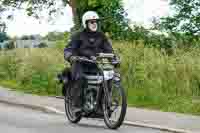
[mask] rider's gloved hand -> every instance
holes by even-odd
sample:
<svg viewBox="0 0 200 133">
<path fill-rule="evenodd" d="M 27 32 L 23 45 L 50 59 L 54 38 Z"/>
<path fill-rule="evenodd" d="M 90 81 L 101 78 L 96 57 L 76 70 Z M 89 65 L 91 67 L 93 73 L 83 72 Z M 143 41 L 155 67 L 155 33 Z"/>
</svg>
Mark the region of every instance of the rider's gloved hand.
<svg viewBox="0 0 200 133">
<path fill-rule="evenodd" d="M 94 61 L 96 61 L 97 58 L 95 56 L 91 56 L 90 59 Z"/>
<path fill-rule="evenodd" d="M 120 65 L 120 60 L 117 56 L 113 56 L 115 57 L 111 60 L 112 64 L 116 67 L 119 67 Z"/>
<path fill-rule="evenodd" d="M 74 62 L 78 61 L 79 58 L 76 56 L 71 56 L 70 58 L 70 62 Z"/>
</svg>

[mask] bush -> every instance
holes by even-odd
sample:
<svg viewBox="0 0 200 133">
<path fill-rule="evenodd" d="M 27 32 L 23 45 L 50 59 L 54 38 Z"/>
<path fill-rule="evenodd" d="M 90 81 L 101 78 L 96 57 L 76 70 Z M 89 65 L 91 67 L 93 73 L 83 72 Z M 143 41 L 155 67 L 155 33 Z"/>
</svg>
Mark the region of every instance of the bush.
<svg viewBox="0 0 200 133">
<path fill-rule="evenodd" d="M 5 45 L 5 49 L 10 50 L 15 48 L 14 40 L 13 42 L 12 40 L 10 41 Z"/>
<path fill-rule="evenodd" d="M 62 41 L 57 41 L 56 44 L 56 48 L 60 49 L 62 52 L 63 50 L 67 44 L 67 41 L 60 40 Z"/>
<path fill-rule="evenodd" d="M 162 52 L 158 49 L 144 47 L 143 41 L 135 43 L 121 42 L 114 42 L 113 45 L 116 52 L 121 56 L 122 62 L 120 70 L 122 77 L 122 84 L 128 94 L 128 104 L 138 107 L 144 107 L 160 109 L 166 111 L 186 112 L 187 113 L 200 114 L 200 108 L 194 108 L 199 106 L 199 104 L 192 103 L 193 96 L 200 97 L 200 75 L 199 77 L 200 70 L 199 66 L 200 66 L 199 56 L 200 49 L 191 48 L 186 51 L 181 49 L 173 49 L 175 53 L 169 56 L 165 51 Z M 54 95 L 61 94 L 62 91 L 56 92 L 61 89 L 54 80 L 56 74 L 62 70 L 68 64 L 65 64 L 63 56 L 63 51 L 57 48 L 42 48 L 40 49 L 17 49 L 10 51 L 5 51 L 0 57 L 0 80 L 14 80 L 20 83 L 20 87 L 23 91 L 28 92 L 45 95 Z"/>
<path fill-rule="evenodd" d="M 45 43 L 45 42 L 41 42 L 38 46 L 40 48 L 44 48 L 49 46 Z"/>
</svg>

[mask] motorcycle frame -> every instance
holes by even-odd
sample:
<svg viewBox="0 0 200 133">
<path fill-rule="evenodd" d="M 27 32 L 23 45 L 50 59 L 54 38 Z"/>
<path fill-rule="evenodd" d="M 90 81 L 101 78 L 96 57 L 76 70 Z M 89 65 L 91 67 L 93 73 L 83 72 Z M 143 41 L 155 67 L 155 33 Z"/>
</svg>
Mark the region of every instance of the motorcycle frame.
<svg viewBox="0 0 200 133">
<path fill-rule="evenodd" d="M 105 80 L 103 71 L 105 70 L 101 67 L 102 66 L 97 64 L 103 64 L 103 61 L 99 61 L 101 62 L 93 62 L 96 66 L 98 71 L 100 74 L 101 76 L 102 74 L 103 79 L 102 84 L 101 82 L 98 92 L 97 90 L 97 95 L 96 99 L 95 99 L 97 103 L 93 111 L 89 113 L 89 114 L 97 112 L 98 110 L 102 105 L 102 98 L 104 98 L 104 95 L 106 99 L 104 99 L 108 101 L 110 100 L 108 95 L 109 93 L 107 81 L 108 83 L 108 80 Z M 84 100 L 84 94 L 83 96 L 84 87 L 82 87 L 81 90 L 81 98 L 83 102 Z M 82 104 L 83 106 L 83 103 Z"/>
</svg>

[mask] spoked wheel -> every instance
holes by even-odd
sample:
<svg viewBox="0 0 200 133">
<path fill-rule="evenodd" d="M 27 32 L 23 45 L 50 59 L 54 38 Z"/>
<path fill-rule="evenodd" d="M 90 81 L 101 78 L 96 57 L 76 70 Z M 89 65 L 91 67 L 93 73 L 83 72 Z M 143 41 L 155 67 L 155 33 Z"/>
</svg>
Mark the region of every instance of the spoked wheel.
<svg viewBox="0 0 200 133">
<path fill-rule="evenodd" d="M 127 105 L 126 96 L 124 90 L 120 85 L 112 84 L 112 88 L 110 94 L 109 93 L 108 97 L 111 97 L 107 99 L 105 95 L 104 97 L 103 104 L 104 116 L 104 120 L 106 125 L 111 129 L 115 129 L 119 128 L 122 124 L 124 120 L 126 113 Z M 111 100 L 108 100 L 109 99 Z"/>
<path fill-rule="evenodd" d="M 77 123 L 81 120 L 81 116 L 80 114 L 76 114 L 75 111 L 74 105 L 73 104 L 73 100 L 72 102 L 73 98 L 71 92 L 71 85 L 67 88 L 66 88 L 64 101 L 65 105 L 65 109 L 66 115 L 68 119 L 71 123 Z"/>
</svg>

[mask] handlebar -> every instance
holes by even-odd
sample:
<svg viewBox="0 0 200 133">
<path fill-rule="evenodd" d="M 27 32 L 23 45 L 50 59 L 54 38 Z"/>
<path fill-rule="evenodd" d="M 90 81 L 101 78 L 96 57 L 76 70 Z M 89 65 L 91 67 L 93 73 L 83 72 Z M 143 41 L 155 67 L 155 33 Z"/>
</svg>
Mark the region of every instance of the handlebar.
<svg viewBox="0 0 200 133">
<path fill-rule="evenodd" d="M 99 58 L 109 58 L 113 59 L 114 58 L 114 54 L 110 53 L 101 53 L 97 54 L 97 58 L 96 56 L 97 60 Z M 78 61 L 88 62 L 93 63 L 97 63 L 97 61 L 95 60 L 90 59 L 86 57 L 80 56 L 76 56 L 78 57 Z M 111 63 L 115 64 L 118 64 L 120 62 L 116 60 L 113 62 Z"/>
<path fill-rule="evenodd" d="M 79 62 L 80 61 L 83 61 L 92 63 L 96 63 L 96 61 L 89 59 L 85 57 L 78 57 Z"/>
</svg>

